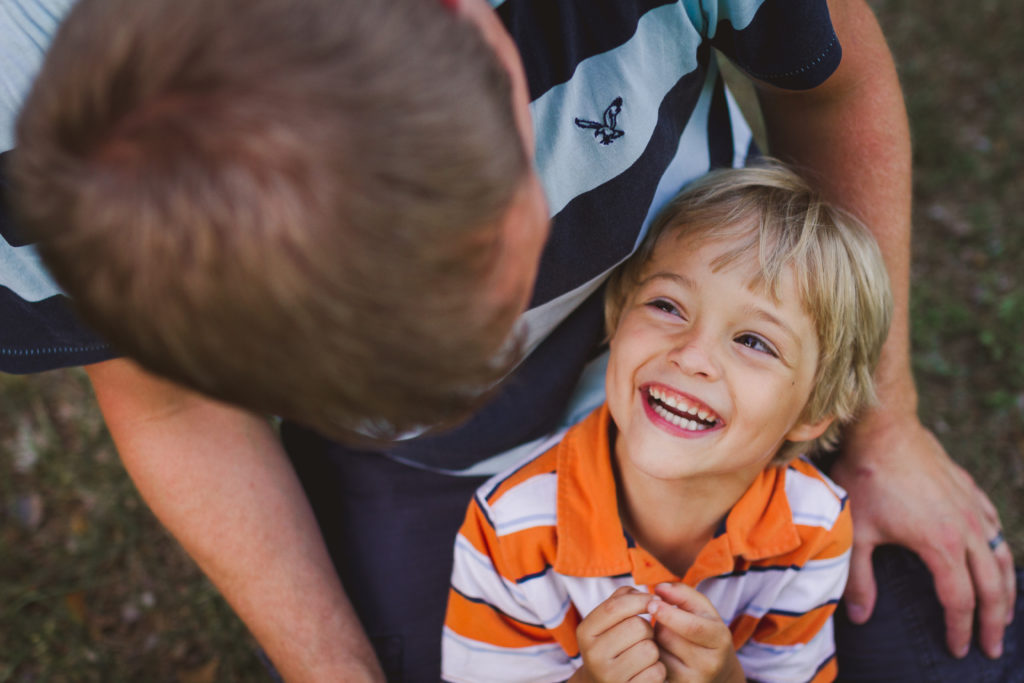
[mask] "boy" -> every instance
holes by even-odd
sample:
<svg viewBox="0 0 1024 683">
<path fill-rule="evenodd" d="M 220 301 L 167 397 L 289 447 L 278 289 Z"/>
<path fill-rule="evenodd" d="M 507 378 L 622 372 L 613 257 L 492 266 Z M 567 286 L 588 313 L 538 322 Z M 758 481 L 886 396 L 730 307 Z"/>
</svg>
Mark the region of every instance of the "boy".
<svg viewBox="0 0 1024 683">
<path fill-rule="evenodd" d="M 834 446 L 839 428 L 874 399 L 872 373 L 888 330 L 892 306 L 886 270 L 874 239 L 854 218 L 825 204 L 798 176 L 780 165 L 715 172 L 689 188 L 663 211 L 638 253 L 613 275 L 607 290 L 606 319 L 610 342 L 605 405 L 567 432 L 562 442 L 541 456 L 484 484 L 471 504 L 457 541 L 444 642 L 443 669 L 446 680 L 463 681 L 832 680 L 836 674 L 831 618 L 847 577 L 852 529 L 844 492 L 798 454 Z"/>
</svg>

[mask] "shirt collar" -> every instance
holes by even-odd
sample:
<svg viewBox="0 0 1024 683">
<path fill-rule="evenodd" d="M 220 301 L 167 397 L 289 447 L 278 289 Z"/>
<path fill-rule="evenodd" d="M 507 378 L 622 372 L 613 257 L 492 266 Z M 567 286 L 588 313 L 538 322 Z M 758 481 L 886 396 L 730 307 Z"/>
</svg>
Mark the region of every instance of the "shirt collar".
<svg viewBox="0 0 1024 683">
<path fill-rule="evenodd" d="M 636 546 L 625 532 L 619 518 L 615 481 L 610 450 L 610 415 L 605 404 L 568 432 L 558 447 L 558 466 L 557 517 L 558 547 L 554 569 L 560 573 L 573 576 L 614 576 L 632 574 L 638 585 L 680 580 L 642 548 Z M 785 493 L 785 467 L 768 467 L 761 473 L 727 515 L 723 529 L 703 548 L 683 579 L 688 585 L 695 585 L 705 578 L 735 571 L 739 562 L 752 562 L 787 553 L 799 546 L 800 540 Z"/>
</svg>

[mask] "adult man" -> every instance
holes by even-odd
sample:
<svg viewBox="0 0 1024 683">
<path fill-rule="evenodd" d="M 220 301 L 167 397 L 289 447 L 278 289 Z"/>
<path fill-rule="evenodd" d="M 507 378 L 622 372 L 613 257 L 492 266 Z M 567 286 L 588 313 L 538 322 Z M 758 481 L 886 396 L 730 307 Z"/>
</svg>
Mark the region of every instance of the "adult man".
<svg viewBox="0 0 1024 683">
<path fill-rule="evenodd" d="M 501 127 L 510 140 L 534 148 L 528 117 L 536 121 L 539 172 L 555 222 L 534 289 L 527 335 L 518 341 L 530 354 L 483 414 L 458 432 L 387 447 L 389 458 L 338 450 L 310 432 L 292 426 L 284 432 L 301 482 L 263 419 L 158 379 L 126 360 L 110 360 L 87 368 L 127 469 L 154 510 L 219 587 L 289 680 L 373 677 L 380 672 L 317 530 L 318 520 L 339 570 L 390 676 L 429 677 L 431 643 L 393 629 L 406 620 L 426 633 L 441 617 L 430 597 L 436 573 L 442 603 L 448 568 L 436 566 L 477 478 L 506 461 L 487 457 L 558 432 L 558 413 L 574 414 L 568 398 L 597 341 L 591 306 L 605 271 L 629 251 L 660 200 L 712 164 L 742 162 L 747 140 L 737 123 L 723 150 L 719 127 L 733 122 L 709 60 L 711 40 L 757 76 L 773 153 L 814 171 L 826 193 L 870 224 L 884 249 L 896 292 L 897 315 L 878 378 L 883 403 L 850 434 L 833 474 L 851 492 L 858 528 L 849 609 L 872 610 L 870 550 L 881 542 L 900 541 L 915 548 L 936 574 L 938 592 L 946 605 L 950 647 L 959 652 L 969 643 L 975 582 L 979 587 L 981 641 L 994 655 L 1011 603 L 1012 573 L 1006 544 L 988 548 L 999 523 L 986 500 L 917 421 L 907 346 L 907 291 L 909 248 L 909 144 L 898 84 L 878 27 L 863 2 L 846 0 L 830 3 L 832 37 L 819 2 L 781 10 L 778 3 L 737 3 L 711 7 L 641 3 L 627 7 L 560 4 L 548 15 L 530 2 L 498 2 L 504 26 L 481 0 L 462 0 L 451 10 L 480 33 L 510 77 L 512 118 Z M 536 175 L 524 171 L 511 184 L 499 214 L 487 220 L 491 263 L 481 294 L 457 305 L 518 312 L 525 306 L 547 227 Z M 209 361 L 190 374 L 191 350 L 164 371 L 209 393 L 244 402 L 213 381 Z M 55 132 L 31 104 L 22 120 L 25 159 Z M 134 133 L 182 104 L 171 96 L 143 114 L 118 117 L 111 131 Z M 336 418 L 345 434 L 415 431 L 421 421 L 358 424 L 372 415 Z M 134 147 L 113 145 L 96 157 L 115 168 L 142 168 L 146 159 Z M 795 38 L 779 31 L 800 13 L 809 28 L 796 65 L 779 45 Z M 667 45 L 692 62 L 667 74 L 664 89 L 650 98 Z M 82 11 L 63 40 L 93 44 L 99 27 Z M 175 11 L 220 29 L 233 23 L 228 11 L 212 22 L 200 3 L 176 6 Z M 591 249 L 600 236 L 584 231 L 609 206 L 608 248 Z M 286 406 L 251 406 L 303 419 L 331 432 L 331 410 L 315 420 Z M 230 105 L 209 101 L 186 111 L 185 120 L 204 121 Z M 176 39 L 188 37 L 169 20 L 134 33 L 140 50 L 157 25 Z M 46 187 L 51 178 L 41 167 L 21 169 L 22 186 Z M 131 26 L 132 2 L 107 15 L 109 26 Z M 397 540 L 399 534 L 421 537 L 425 560 Z M 641 194 L 648 205 L 617 231 L 623 205 L 643 206 Z M 105 91 L 111 95 L 145 86 L 126 77 Z M 505 334 L 495 334 L 478 352 L 499 353 Z M 210 358 L 232 354 L 223 340 L 212 340 Z M 777 68 L 756 68 L 776 52 L 783 58 Z M 298 123 L 260 141 L 305 130 Z M 428 515 L 438 519 L 430 529 L 411 526 Z M 411 584 L 409 566 L 423 574 L 422 584 Z M 227 91 L 232 102 L 244 101 L 246 90 Z M 132 32 L 123 27 L 119 44 L 132 45 Z M 293 384 L 281 392 L 293 397 L 306 387 Z M 44 208 L 22 198 L 26 214 Z M 497 315 L 494 329 L 509 325 L 508 315 Z M 366 20 L 364 32 L 385 24 L 382 20 Z M 651 174 L 647 149 L 660 159 Z M 314 501 L 316 519 L 303 494 L 303 485 Z M 56 77 L 45 72 L 38 93 Z M 77 51 L 64 47 L 66 68 Z M 598 268 L 579 268 L 579 262 L 594 259 Z M 946 548 L 934 548 L 935 539 L 952 539 Z M 37 215 L 36 227 L 56 224 Z M 596 59 L 618 49 L 613 62 Z M 202 91 L 202 79 L 185 83 Z M 456 478 L 436 469 L 460 470 Z M 90 119 L 78 109 L 79 125 Z"/>
</svg>

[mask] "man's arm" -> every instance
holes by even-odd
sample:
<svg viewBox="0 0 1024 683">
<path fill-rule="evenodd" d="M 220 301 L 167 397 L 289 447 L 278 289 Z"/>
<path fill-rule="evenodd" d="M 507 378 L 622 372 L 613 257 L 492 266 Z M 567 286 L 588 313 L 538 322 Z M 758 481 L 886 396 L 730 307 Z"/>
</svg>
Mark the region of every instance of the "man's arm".
<svg viewBox="0 0 1024 683">
<path fill-rule="evenodd" d="M 278 440 L 265 419 L 213 401 L 155 377 L 128 360 L 114 360 L 86 367 L 100 406 L 124 464 L 151 509 L 202 568 L 254 634 L 287 681 L 383 680 L 383 675 L 334 570 L 305 495 Z"/>
<path fill-rule="evenodd" d="M 933 435 L 919 423 L 909 350 L 909 305 L 911 162 L 908 124 L 894 64 L 876 20 L 864 0 L 831 0 L 828 7 L 844 53 L 839 68 L 822 86 L 806 92 L 786 92 L 759 84 L 758 89 L 772 154 L 810 171 L 825 194 L 863 219 L 878 239 L 891 276 L 895 306 L 893 325 L 877 373 L 880 404 L 863 417 L 845 436 L 843 454 L 831 473 L 850 493 L 855 523 L 853 562 L 846 598 L 851 619 L 865 621 L 873 609 L 876 593 L 871 562 L 872 549 L 883 543 L 900 543 L 916 551 L 934 574 L 937 592 L 946 612 L 947 640 L 953 654 L 964 655 L 969 645 L 974 610 L 977 605 L 981 647 L 992 656 L 1000 654 L 1003 629 L 1012 612 L 1015 591 L 1012 557 L 1005 543 L 991 551 L 986 540 L 994 536 L 1000 522 L 993 506 L 963 470 L 954 464 Z"/>
</svg>

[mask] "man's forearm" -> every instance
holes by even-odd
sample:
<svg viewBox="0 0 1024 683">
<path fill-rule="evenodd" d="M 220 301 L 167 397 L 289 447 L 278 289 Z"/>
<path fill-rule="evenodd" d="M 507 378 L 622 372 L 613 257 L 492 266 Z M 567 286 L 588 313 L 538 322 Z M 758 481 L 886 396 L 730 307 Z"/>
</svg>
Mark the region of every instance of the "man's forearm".
<svg viewBox="0 0 1024 683">
<path fill-rule="evenodd" d="M 254 634 L 285 678 L 290 681 L 337 680 L 383 680 L 378 664 L 332 566 L 308 502 L 275 434 L 264 419 L 204 398 L 147 375 L 130 362 L 118 360 L 87 367 L 102 410 L 126 468 L 152 510 L 203 569 Z"/>
<path fill-rule="evenodd" d="M 909 351 L 909 298 L 911 186 L 911 154 L 908 121 L 895 67 L 881 31 L 871 11 L 862 0 L 834 0 L 829 3 L 834 25 L 844 52 L 840 68 L 823 87 L 803 93 L 785 93 L 766 87 L 759 88 L 771 153 L 812 173 L 814 182 L 833 201 L 863 219 L 880 244 L 891 279 L 895 316 L 876 376 L 881 407 L 875 414 L 916 415 L 917 401 L 911 370 Z"/>
</svg>

